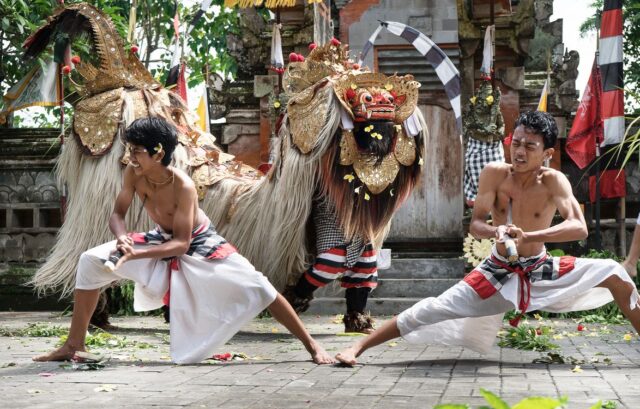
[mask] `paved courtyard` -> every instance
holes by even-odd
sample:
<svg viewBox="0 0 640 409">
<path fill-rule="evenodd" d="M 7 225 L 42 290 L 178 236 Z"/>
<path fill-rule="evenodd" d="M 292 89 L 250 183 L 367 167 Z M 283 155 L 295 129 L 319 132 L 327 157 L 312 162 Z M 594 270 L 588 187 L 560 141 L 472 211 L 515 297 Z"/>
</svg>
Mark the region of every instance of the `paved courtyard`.
<svg viewBox="0 0 640 409">
<path fill-rule="evenodd" d="M 439 403 L 468 403 L 474 408 L 486 403 L 480 394 L 481 387 L 496 393 L 511 405 L 528 396 L 539 395 L 554 397 L 568 396 L 569 408 L 588 409 L 598 400 L 610 401 L 609 407 L 640 409 L 640 345 L 637 339 L 625 340 L 625 334 L 631 327 L 589 323 L 583 332 L 576 332 L 576 323 L 570 320 L 547 320 L 546 325 L 554 326 L 560 355 L 580 362 L 561 364 L 533 364 L 533 360 L 547 355 L 546 353 L 495 347 L 489 355 L 482 355 L 457 347 L 413 345 L 401 340 L 384 344 L 364 353 L 357 367 L 317 366 L 312 363 L 301 344 L 270 318 L 256 319 L 216 353 L 236 355 L 230 361 L 210 360 L 198 365 L 178 366 L 169 361 L 168 326 L 157 316 L 113 318 L 115 338 L 104 338 L 109 347 L 93 348 L 110 356 L 103 368 L 92 370 L 63 363 L 35 363 L 30 360 L 33 355 L 49 350 L 59 341 L 59 337 L 0 336 L 0 408 L 63 408 L 72 407 L 95 408 L 139 407 L 304 408 L 430 408 Z M 343 328 L 336 316 L 303 316 L 304 322 L 330 352 L 335 353 L 353 341 L 355 336 L 342 334 Z M 39 328 L 68 327 L 69 318 L 55 313 L 0 312 L 0 327 L 4 334 L 25 328 L 31 323 L 39 323 Z"/>
</svg>

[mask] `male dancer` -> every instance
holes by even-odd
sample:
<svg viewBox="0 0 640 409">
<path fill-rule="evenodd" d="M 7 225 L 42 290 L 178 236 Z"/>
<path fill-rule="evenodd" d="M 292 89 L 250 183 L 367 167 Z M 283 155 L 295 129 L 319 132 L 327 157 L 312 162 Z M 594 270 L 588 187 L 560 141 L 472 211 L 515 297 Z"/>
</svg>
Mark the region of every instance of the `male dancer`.
<svg viewBox="0 0 640 409">
<path fill-rule="evenodd" d="M 133 122 L 126 132 L 125 139 L 129 145 L 130 163 L 125 170 L 123 187 L 117 198 L 109 225 L 117 240 L 99 246 L 82 253 L 77 273 L 73 315 L 69 336 L 63 346 L 45 355 L 34 357 L 35 361 L 58 361 L 71 359 L 77 351 L 85 351 L 85 336 L 91 315 L 95 308 L 101 288 L 123 278 L 135 280 L 136 284 L 134 308 L 138 311 L 155 309 L 163 305 L 163 298 L 170 287 L 171 321 L 171 356 L 176 363 L 196 363 L 209 357 L 244 325 L 265 308 L 301 341 L 317 364 L 333 363 L 333 359 L 325 351 L 309 334 L 291 307 L 262 274 L 256 271 L 252 265 L 218 234 L 198 205 L 198 196 L 194 183 L 184 172 L 169 166 L 177 141 L 176 129 L 162 118 L 142 118 Z M 124 218 L 136 193 L 140 197 L 149 216 L 157 225 L 156 229 L 147 233 L 126 233 Z M 105 267 L 105 262 L 116 249 L 122 254 L 112 271 Z"/>
<path fill-rule="evenodd" d="M 534 310 L 561 312 L 592 309 L 614 300 L 636 330 L 640 332 L 640 309 L 638 305 L 639 296 L 631 279 L 623 267 L 612 260 L 580 259 L 573 257 L 550 257 L 545 250 L 544 242 L 561 242 L 585 239 L 588 233 L 585 222 L 568 180 L 562 173 L 542 166 L 545 159 L 552 156 L 557 136 L 557 127 L 552 116 L 545 112 L 524 112 L 517 120 L 511 146 L 512 164 L 491 163 L 482 171 L 470 229 L 475 237 L 481 239 L 496 237 L 498 242 L 489 256 L 460 282 L 436 298 L 424 299 L 386 323 L 379 329 L 335 357 L 344 364 L 353 365 L 360 354 L 367 349 L 391 339 L 401 336 L 411 342 L 436 342 L 451 345 L 460 345 L 485 353 L 491 348 L 505 312 L 515 307 L 522 313 Z M 515 241 L 519 258 L 511 263 L 507 258 L 505 237 Z M 550 224 L 557 210 L 565 221 L 554 226 Z M 490 214 L 494 225 L 486 223 Z M 518 318 L 511 322 L 517 326 Z"/>
</svg>

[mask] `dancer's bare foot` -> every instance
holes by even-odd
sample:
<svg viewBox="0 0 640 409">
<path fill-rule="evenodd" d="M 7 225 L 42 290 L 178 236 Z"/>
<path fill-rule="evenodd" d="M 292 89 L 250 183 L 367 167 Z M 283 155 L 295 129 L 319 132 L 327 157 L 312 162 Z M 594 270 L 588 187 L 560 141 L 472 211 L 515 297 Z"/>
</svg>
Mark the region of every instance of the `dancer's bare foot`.
<svg viewBox="0 0 640 409">
<path fill-rule="evenodd" d="M 327 364 L 331 364 L 335 363 L 335 359 L 330 355 L 326 352 L 324 348 L 318 344 L 311 345 L 311 351 L 308 351 L 311 353 L 313 362 L 319 365 Z"/>
<path fill-rule="evenodd" d="M 74 355 L 77 351 L 84 351 L 84 348 L 78 348 L 66 343 L 59 348 L 46 354 L 41 355 L 33 357 L 32 360 L 37 362 L 60 361 L 67 361 L 72 359 Z"/>
<path fill-rule="evenodd" d="M 637 269 L 636 264 L 638 263 L 632 263 L 626 260 L 620 264 L 625 268 L 630 277 L 635 278 L 637 274 Z"/>
<path fill-rule="evenodd" d="M 352 346 L 341 352 L 336 355 L 336 359 L 342 364 L 350 366 L 354 366 L 357 362 L 356 358 L 360 355 L 356 347 Z"/>
</svg>

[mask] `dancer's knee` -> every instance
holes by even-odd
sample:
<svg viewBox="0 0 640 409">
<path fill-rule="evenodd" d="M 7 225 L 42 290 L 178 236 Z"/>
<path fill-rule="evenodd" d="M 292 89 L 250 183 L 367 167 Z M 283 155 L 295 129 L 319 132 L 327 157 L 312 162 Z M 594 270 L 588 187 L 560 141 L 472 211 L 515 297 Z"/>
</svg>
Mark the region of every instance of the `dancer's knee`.
<svg viewBox="0 0 640 409">
<path fill-rule="evenodd" d="M 113 273 L 108 272 L 104 268 L 104 261 L 94 254 L 93 255 L 90 250 L 81 254 L 78 264 L 76 275 L 76 288 L 89 290 L 99 288 L 115 280 L 119 279 L 119 277 Z"/>
</svg>

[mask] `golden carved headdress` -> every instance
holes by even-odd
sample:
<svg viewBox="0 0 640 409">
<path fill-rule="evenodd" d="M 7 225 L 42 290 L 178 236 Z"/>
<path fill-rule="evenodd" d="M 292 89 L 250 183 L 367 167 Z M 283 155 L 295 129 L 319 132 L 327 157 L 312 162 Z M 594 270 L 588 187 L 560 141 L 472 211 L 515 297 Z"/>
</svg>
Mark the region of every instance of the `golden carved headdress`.
<svg viewBox="0 0 640 409">
<path fill-rule="evenodd" d="M 288 95 L 287 114 L 292 143 L 305 155 L 318 148 L 327 146 L 328 137 L 335 142 L 326 150 L 321 171 L 321 184 L 324 194 L 331 198 L 347 238 L 357 234 L 363 237 L 372 238 L 380 233 L 397 207 L 408 195 L 419 178 L 423 139 L 420 133 L 408 134 L 405 123 L 417 110 L 419 84 L 411 75 L 399 76 L 373 73 L 350 60 L 346 46 L 334 39 L 326 45 L 314 48 L 305 60 L 289 63 L 284 75 L 283 86 Z M 327 126 L 332 121 L 338 121 L 334 126 Z"/>
<path fill-rule="evenodd" d="M 376 130 L 376 121 L 389 121 L 395 124 L 395 132 L 388 144 L 393 147 L 382 159 L 359 147 L 352 129 L 343 129 L 340 144 L 340 165 L 353 167 L 356 175 L 372 194 L 380 194 L 393 182 L 401 166 L 411 166 L 416 158 L 416 144 L 412 137 L 407 136 L 402 125 L 414 112 L 417 106 L 419 83 L 410 76 L 390 76 L 380 73 L 372 73 L 349 60 L 346 46 L 335 41 L 313 49 L 305 61 L 289 63 L 283 81 L 285 90 L 291 95 L 287 108 L 293 143 L 306 155 L 317 145 L 330 109 L 344 109 L 356 125 L 370 124 L 363 129 L 374 138 L 383 140 L 382 133 Z M 338 100 L 339 106 L 331 103 Z"/>
<path fill-rule="evenodd" d="M 47 46 L 53 34 L 59 30 L 64 31 L 71 31 L 76 33 L 84 31 L 90 33 L 93 46 L 99 58 L 99 65 L 95 66 L 88 62 L 81 61 L 76 64 L 77 73 L 83 78 L 82 85 L 77 91 L 84 97 L 90 96 L 122 87 L 138 88 L 155 87 L 161 86 L 154 79 L 137 57 L 135 53 L 126 51 L 111 19 L 100 10 L 87 3 L 80 3 L 64 6 L 47 19 L 47 23 L 26 39 L 24 44 L 26 57 L 36 56 Z"/>
</svg>

